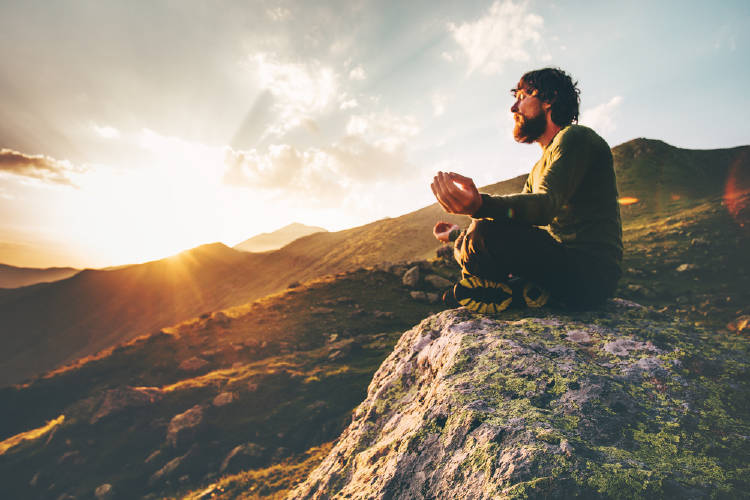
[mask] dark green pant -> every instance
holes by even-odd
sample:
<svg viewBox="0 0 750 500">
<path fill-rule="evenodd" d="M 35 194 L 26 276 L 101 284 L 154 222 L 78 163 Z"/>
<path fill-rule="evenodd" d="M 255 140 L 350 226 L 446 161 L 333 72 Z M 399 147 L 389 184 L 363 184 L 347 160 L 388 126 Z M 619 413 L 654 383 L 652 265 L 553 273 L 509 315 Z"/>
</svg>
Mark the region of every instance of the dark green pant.
<svg viewBox="0 0 750 500">
<path fill-rule="evenodd" d="M 480 219 L 472 221 L 470 226 L 455 242 L 454 255 L 464 274 L 468 274 L 493 281 L 506 282 L 510 275 L 528 280 L 547 289 L 555 301 L 570 308 L 584 308 L 596 306 L 614 294 L 620 272 L 617 267 L 584 250 L 571 248 L 557 241 L 546 230 L 511 220 Z"/>
</svg>

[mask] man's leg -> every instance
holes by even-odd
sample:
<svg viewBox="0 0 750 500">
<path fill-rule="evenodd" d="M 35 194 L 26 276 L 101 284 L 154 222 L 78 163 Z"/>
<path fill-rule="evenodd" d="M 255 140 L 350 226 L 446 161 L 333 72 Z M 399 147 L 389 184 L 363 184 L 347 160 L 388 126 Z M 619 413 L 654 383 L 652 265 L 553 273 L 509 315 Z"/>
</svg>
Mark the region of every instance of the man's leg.
<svg viewBox="0 0 750 500">
<path fill-rule="evenodd" d="M 612 293 L 618 277 L 610 267 L 602 263 L 595 257 L 565 246 L 558 242 L 545 230 L 511 220 L 474 220 L 468 230 L 455 241 L 454 255 L 462 270 L 464 277 L 473 276 L 499 283 L 508 283 L 509 275 L 522 280 L 521 284 L 530 282 L 549 292 L 557 301 L 574 308 L 589 307 L 602 301 Z M 529 297 L 526 288 L 523 297 L 527 304 L 534 306 L 534 297 Z"/>
<path fill-rule="evenodd" d="M 564 288 L 569 276 L 567 252 L 564 246 L 551 237 L 547 231 L 511 220 L 473 220 L 469 228 L 456 242 L 454 254 L 463 271 L 471 275 L 494 281 L 505 281 L 511 275 L 525 278 L 545 287 L 556 294 Z"/>
</svg>

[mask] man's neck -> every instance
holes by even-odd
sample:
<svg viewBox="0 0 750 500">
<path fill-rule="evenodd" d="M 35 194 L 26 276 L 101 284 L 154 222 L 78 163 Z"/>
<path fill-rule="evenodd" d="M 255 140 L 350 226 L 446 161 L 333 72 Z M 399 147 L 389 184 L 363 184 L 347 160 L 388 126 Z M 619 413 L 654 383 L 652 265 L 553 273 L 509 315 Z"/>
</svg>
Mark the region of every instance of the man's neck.
<svg viewBox="0 0 750 500">
<path fill-rule="evenodd" d="M 547 126 L 544 133 L 538 138 L 536 142 L 538 142 L 542 148 L 544 150 L 562 128 L 562 127 L 556 124 L 550 119 L 547 124 Z"/>
</svg>

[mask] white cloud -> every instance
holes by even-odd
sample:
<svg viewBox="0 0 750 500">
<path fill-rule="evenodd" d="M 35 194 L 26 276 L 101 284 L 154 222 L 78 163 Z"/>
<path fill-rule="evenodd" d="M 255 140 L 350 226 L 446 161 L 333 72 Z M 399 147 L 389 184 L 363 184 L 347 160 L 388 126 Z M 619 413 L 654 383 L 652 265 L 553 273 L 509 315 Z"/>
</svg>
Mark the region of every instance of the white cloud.
<svg viewBox="0 0 750 500">
<path fill-rule="evenodd" d="M 582 112 L 579 122 L 596 130 L 600 133 L 604 134 L 613 132 L 616 128 L 616 123 L 614 118 L 619 107 L 623 100 L 622 96 L 614 96 L 608 101 Z"/>
<path fill-rule="evenodd" d="M 259 82 L 261 88 L 267 89 L 275 99 L 274 106 L 277 116 L 275 122 L 269 126 L 268 132 L 279 135 L 298 126 L 315 115 L 324 111 L 334 99 L 338 90 L 338 78 L 332 69 L 323 65 L 316 61 L 311 61 L 306 64 L 281 62 L 274 57 L 266 54 L 258 54 L 253 58 L 257 65 Z"/>
<path fill-rule="evenodd" d="M 468 72 L 471 73 L 477 70 L 486 74 L 498 73 L 507 61 L 526 61 L 530 60 L 529 48 L 540 50 L 544 21 L 541 16 L 528 12 L 526 2 L 515 3 L 511 0 L 504 0 L 502 3 L 498 1 L 494 2 L 485 16 L 474 22 L 457 25 L 450 23 L 447 27 L 467 57 L 469 65 Z M 545 58 L 544 53 L 539 56 Z"/>
<path fill-rule="evenodd" d="M 418 134 L 420 130 L 415 117 L 395 115 L 389 112 L 352 115 L 347 123 L 345 136 L 325 146 L 319 147 L 298 148 L 288 144 L 274 144 L 263 150 L 255 149 L 240 151 L 227 148 L 224 161 L 226 168 L 224 182 L 229 185 L 274 191 L 285 198 L 301 195 L 318 206 L 334 208 L 346 197 L 362 197 L 364 192 L 371 193 L 374 184 L 385 183 L 412 178 L 417 170 L 407 159 L 406 146 L 408 139 Z M 349 200 L 356 205 L 358 200 Z"/>
<path fill-rule="evenodd" d="M 366 75 L 364 70 L 361 66 L 357 66 L 351 70 L 349 74 L 349 78 L 352 80 L 356 80 L 360 81 L 366 79 Z"/>
<path fill-rule="evenodd" d="M 339 109 L 341 110 L 345 110 L 354 108 L 358 107 L 358 102 L 355 98 L 352 98 L 344 100 L 340 103 Z"/>
<path fill-rule="evenodd" d="M 404 146 L 409 139 L 419 134 L 420 128 L 416 118 L 410 115 L 401 116 L 386 112 L 371 113 L 362 115 L 352 115 L 346 127 L 346 133 L 350 136 L 359 136 L 379 148 L 392 152 Z"/>
<path fill-rule="evenodd" d="M 266 10 L 266 14 L 271 20 L 276 21 L 283 21 L 289 19 L 291 16 L 291 12 L 288 8 L 282 7 L 277 7 L 273 8 L 269 8 Z"/>
<path fill-rule="evenodd" d="M 432 94 L 431 99 L 433 110 L 433 115 L 437 117 L 443 115 L 445 111 L 445 96 L 439 93 L 440 92 L 436 92 Z"/>
<path fill-rule="evenodd" d="M 119 138 L 120 134 L 119 130 L 113 127 L 109 126 L 99 126 L 95 124 L 92 124 L 92 127 L 97 134 L 103 138 L 110 139 Z"/>
<path fill-rule="evenodd" d="M 270 145 L 265 151 L 256 150 L 238 151 L 227 148 L 225 159 L 226 170 L 224 182 L 231 186 L 276 191 L 282 198 L 301 197 L 314 205 L 335 208 L 343 198 L 361 196 L 373 182 L 408 178 L 416 170 L 408 164 L 403 148 L 392 150 L 372 144 L 358 136 L 348 136 L 326 147 L 301 149 L 287 144 Z"/>
</svg>

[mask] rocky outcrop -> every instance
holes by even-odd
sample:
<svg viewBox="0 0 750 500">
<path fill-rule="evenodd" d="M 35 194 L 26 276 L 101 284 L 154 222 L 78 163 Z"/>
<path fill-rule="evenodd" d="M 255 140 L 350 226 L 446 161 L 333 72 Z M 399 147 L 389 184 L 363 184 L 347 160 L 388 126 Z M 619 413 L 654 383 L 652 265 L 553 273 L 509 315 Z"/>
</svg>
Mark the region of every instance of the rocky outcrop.
<svg viewBox="0 0 750 500">
<path fill-rule="evenodd" d="M 403 336 L 370 383 L 366 400 L 354 411 L 352 424 L 344 431 L 328 456 L 306 480 L 289 493 L 287 499 L 358 498 L 466 498 L 704 498 L 719 493 L 730 496 L 749 490 L 742 457 L 748 429 L 726 417 L 725 409 L 733 404 L 731 393 L 748 393 L 746 350 L 720 350 L 705 333 L 630 302 L 615 299 L 603 311 L 572 314 L 524 311 L 495 318 L 474 315 L 461 309 L 445 311 L 427 319 Z M 706 373 L 717 363 L 729 363 L 738 380 L 711 380 Z M 717 394 L 717 387 L 729 387 L 727 394 Z"/>
</svg>

